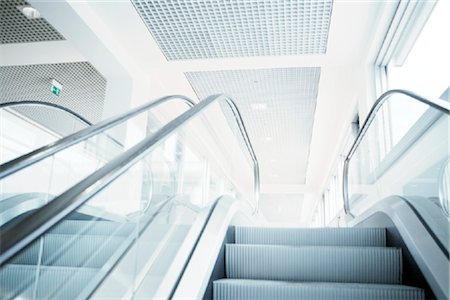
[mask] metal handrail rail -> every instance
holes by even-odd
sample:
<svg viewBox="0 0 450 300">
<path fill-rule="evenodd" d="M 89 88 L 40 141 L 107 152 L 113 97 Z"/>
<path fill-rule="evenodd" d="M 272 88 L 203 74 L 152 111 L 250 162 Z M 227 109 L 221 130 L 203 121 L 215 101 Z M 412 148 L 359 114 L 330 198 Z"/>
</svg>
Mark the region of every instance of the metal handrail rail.
<svg viewBox="0 0 450 300">
<path fill-rule="evenodd" d="M 45 101 L 29 100 L 25 100 L 21 101 L 17 101 L 7 102 L 0 103 L 0 109 L 3 109 L 16 106 L 29 105 L 35 105 L 49 107 L 58 109 L 70 114 L 71 115 L 83 123 L 84 123 L 89 126 L 92 126 L 92 123 L 85 118 L 79 114 L 63 106 L 53 103 Z"/>
<path fill-rule="evenodd" d="M 374 103 L 349 151 L 344 160 L 343 177 L 343 196 L 344 212 L 352 217 L 354 217 L 350 210 L 350 207 L 348 191 L 348 172 L 349 162 L 359 146 L 363 138 L 365 137 L 368 130 L 380 109 L 389 98 L 394 95 L 405 95 L 415 100 L 428 105 L 442 112 L 443 113 L 450 114 L 450 103 L 441 99 L 429 99 L 416 94 L 407 90 L 397 89 L 393 89 L 382 94 Z"/>
<path fill-rule="evenodd" d="M 450 191 L 448 190 L 449 184 L 447 176 L 450 174 L 450 159 L 447 159 L 444 163 L 440 169 L 439 173 L 438 182 L 438 191 L 439 201 L 442 209 L 445 215 L 449 220 L 450 218 Z"/>
<path fill-rule="evenodd" d="M 24 100 L 22 101 L 18 101 L 6 102 L 0 103 L 0 109 L 6 109 L 13 108 L 17 106 L 23 106 L 34 105 L 53 108 L 54 109 L 60 110 L 67 113 L 82 123 L 84 123 L 88 127 L 94 124 L 79 114 L 63 106 L 53 103 L 45 101 L 29 100 Z M 107 133 L 106 137 L 114 143 L 121 147 L 123 147 L 122 143 L 117 140 L 108 134 Z M 1 168 L 0 166 L 0 170 L 2 170 Z"/>
<path fill-rule="evenodd" d="M 165 125 L 156 132 L 146 138 L 112 160 L 81 181 L 64 192 L 42 207 L 26 216 L 17 224 L 13 224 L 0 233 L 0 266 L 13 256 L 64 218 L 106 187 L 110 183 L 124 173 L 132 166 L 170 136 L 176 130 L 181 126 L 201 113 L 205 108 L 218 101 L 225 101 L 232 111 L 248 150 L 253 161 L 254 177 L 254 188 L 255 204 L 254 209 L 256 214 L 259 208 L 259 196 L 260 188 L 259 165 L 242 118 L 240 113 L 236 105 L 229 97 L 222 95 L 213 95 L 200 102 Z"/>
<path fill-rule="evenodd" d="M 89 138 L 99 133 L 117 125 L 141 113 L 149 110 L 169 101 L 176 100 L 181 101 L 191 107 L 195 106 L 195 102 L 189 98 L 181 95 L 173 95 L 160 98 L 158 100 L 146 103 L 127 112 L 110 118 L 74 133 L 45 146 L 39 148 L 19 157 L 0 165 L 0 179 L 12 174 L 22 169 L 38 162 L 48 157 L 73 145 Z"/>
</svg>

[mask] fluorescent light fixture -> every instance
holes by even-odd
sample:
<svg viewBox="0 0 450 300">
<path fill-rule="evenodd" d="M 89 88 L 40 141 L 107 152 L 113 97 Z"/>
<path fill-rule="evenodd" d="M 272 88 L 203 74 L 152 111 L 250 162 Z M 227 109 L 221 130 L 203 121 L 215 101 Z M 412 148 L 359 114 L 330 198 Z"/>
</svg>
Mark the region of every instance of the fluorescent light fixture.
<svg viewBox="0 0 450 300">
<path fill-rule="evenodd" d="M 266 110 L 267 108 L 267 104 L 265 103 L 252 103 L 251 106 L 252 110 Z"/>
<path fill-rule="evenodd" d="M 18 6 L 17 8 L 29 19 L 37 19 L 41 17 L 40 12 L 36 9 L 31 6 L 27 5 L 23 6 Z"/>
</svg>

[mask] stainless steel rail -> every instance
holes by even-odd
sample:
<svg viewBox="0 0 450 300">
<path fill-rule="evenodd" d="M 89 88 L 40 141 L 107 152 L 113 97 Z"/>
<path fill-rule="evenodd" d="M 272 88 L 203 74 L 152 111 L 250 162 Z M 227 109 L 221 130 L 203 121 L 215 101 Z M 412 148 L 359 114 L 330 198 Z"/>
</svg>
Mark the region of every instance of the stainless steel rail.
<svg viewBox="0 0 450 300">
<path fill-rule="evenodd" d="M 44 101 L 28 100 L 21 101 L 7 102 L 0 103 L 0 109 L 6 109 L 23 106 L 37 106 L 48 107 L 54 109 L 60 110 L 70 115 L 77 120 L 84 124 L 88 127 L 93 125 L 92 123 L 83 117 L 79 114 L 67 108 L 54 103 Z M 111 140 L 114 143 L 121 147 L 123 147 L 122 143 L 121 143 L 111 136 L 107 134 L 107 138 Z M 0 170 L 2 170 L 1 167 L 0 165 Z"/>
<path fill-rule="evenodd" d="M 441 168 L 439 172 L 438 182 L 439 188 L 439 199 L 441 206 L 442 209 L 445 215 L 449 220 L 450 218 L 450 178 L 449 180 L 450 172 L 450 159 L 446 160 L 448 161 L 445 161 Z"/>
<path fill-rule="evenodd" d="M 347 215 L 354 217 L 350 210 L 349 196 L 348 191 L 348 174 L 349 162 L 359 146 L 362 140 L 366 135 L 367 131 L 371 125 L 377 114 L 379 110 L 383 105 L 391 96 L 396 95 L 404 95 L 409 97 L 417 101 L 421 102 L 430 106 L 446 114 L 450 114 L 450 103 L 444 100 L 438 99 L 428 99 L 424 97 L 418 95 L 410 91 L 406 90 L 398 89 L 393 89 L 395 90 L 390 90 L 382 94 L 376 101 L 372 107 L 355 140 L 351 147 L 351 148 L 344 161 L 343 176 L 343 192 L 344 210 Z"/>
<path fill-rule="evenodd" d="M 6 102 L 0 103 L 0 109 L 10 108 L 11 107 L 33 105 L 48 107 L 55 108 L 59 110 L 63 111 L 71 115 L 83 123 L 91 127 L 92 123 L 83 117 L 79 114 L 67 108 L 57 104 L 49 102 L 44 101 L 28 100 L 23 100 L 25 101 L 20 101 Z"/>
<path fill-rule="evenodd" d="M 259 168 L 259 164 L 249 139 L 247 131 L 238 108 L 232 100 L 226 96 L 222 95 L 215 95 L 207 98 L 174 119 L 157 131 L 115 158 L 93 173 L 55 198 L 44 206 L 28 215 L 19 223 L 7 228 L 0 233 L 0 265 L 1 265 L 34 240 L 40 236 L 103 189 L 110 183 L 124 173 L 132 166 L 166 139 L 176 130 L 181 126 L 198 115 L 207 107 L 216 102 L 225 101 L 232 111 L 246 145 L 254 164 L 254 174 L 255 212 L 258 212 L 260 187 Z"/>
<path fill-rule="evenodd" d="M 115 126 L 141 113 L 156 107 L 166 102 L 176 100 L 181 101 L 191 107 L 195 105 L 195 102 L 185 96 L 179 95 L 173 95 L 160 98 L 158 100 L 147 103 L 137 107 L 125 113 L 110 118 L 58 140 L 50 144 L 37 149 L 31 152 L 0 165 L 0 179 L 1 179 L 52 155 L 73 145 L 89 138 L 99 133 Z"/>
</svg>

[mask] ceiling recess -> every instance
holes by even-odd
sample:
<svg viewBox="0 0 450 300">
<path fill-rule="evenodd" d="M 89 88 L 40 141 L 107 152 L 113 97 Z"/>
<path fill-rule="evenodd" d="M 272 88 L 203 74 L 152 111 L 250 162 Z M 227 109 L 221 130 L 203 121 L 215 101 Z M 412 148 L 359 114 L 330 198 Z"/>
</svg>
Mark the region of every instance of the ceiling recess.
<svg viewBox="0 0 450 300">
<path fill-rule="evenodd" d="M 0 39 L 0 44 L 28 43 L 33 42 L 53 41 L 64 40 L 64 37 L 43 18 L 41 17 L 37 17 L 31 18 L 26 16 L 23 12 L 24 8 L 30 7 L 26 1 L 20 0 L 8 0 L 6 1 L 2 0 L 0 3 L 0 26 L 1 30 Z"/>
<path fill-rule="evenodd" d="M 260 163 L 263 184 L 305 184 L 309 154 L 320 75 L 320 68 L 316 67 L 306 68 L 285 68 L 194 72 L 186 73 L 187 78 L 201 100 L 210 95 L 223 93 L 230 96 L 237 103 L 246 125 Z M 233 122 L 233 116 L 228 109 L 223 109 L 228 115 L 232 129 L 237 130 Z M 259 110 L 255 114 L 255 106 Z M 235 136 L 239 137 L 237 131 Z"/>
<path fill-rule="evenodd" d="M 326 54 L 329 27 L 333 4 L 332 0 L 293 0 L 281 1 L 265 0 L 253 1 L 231 0 L 201 0 L 197 1 L 187 0 L 132 0 L 136 9 L 168 60 L 178 60 L 220 58 L 263 56 L 275 56 L 313 54 Z"/>
<path fill-rule="evenodd" d="M 27 100 L 45 101 L 61 105 L 68 108 L 82 116 L 93 123 L 100 121 L 102 117 L 106 88 L 106 79 L 88 62 L 77 62 L 75 63 L 41 64 L 37 65 L 5 66 L 0 67 L 0 81 L 2 84 L 0 91 L 0 102 L 11 102 Z M 53 77 L 63 84 L 64 88 L 59 97 L 55 96 L 50 89 Z M 37 121 L 37 119 L 50 122 L 50 119 L 41 114 L 35 113 L 29 108 L 26 115 Z M 43 124 L 51 128 L 50 124 Z"/>
</svg>

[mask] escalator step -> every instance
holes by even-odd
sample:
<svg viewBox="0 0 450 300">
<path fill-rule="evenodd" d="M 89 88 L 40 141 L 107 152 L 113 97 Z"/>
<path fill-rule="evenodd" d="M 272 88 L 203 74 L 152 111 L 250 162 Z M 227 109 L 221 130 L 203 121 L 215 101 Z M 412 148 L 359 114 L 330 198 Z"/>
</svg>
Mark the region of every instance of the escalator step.
<svg viewBox="0 0 450 300">
<path fill-rule="evenodd" d="M 418 288 L 400 285 L 372 284 L 342 283 L 306 282 L 290 282 L 276 281 L 254 280 L 222 279 L 213 282 L 213 294 L 215 300 L 232 300 L 257 299 L 264 300 L 281 299 L 285 300 L 296 299 L 331 299 L 335 300 L 342 299 L 355 300 L 363 299 L 404 300 L 415 300 L 424 299 L 424 291 Z"/>
<path fill-rule="evenodd" d="M 44 236 L 42 248 L 42 264 L 45 265 L 84 267 L 97 268 L 102 267 L 104 263 L 108 260 L 125 239 L 122 237 L 113 237 L 90 235 L 73 235 L 49 234 Z M 37 264 L 40 248 L 40 240 L 39 239 L 10 261 L 14 264 L 24 264 L 33 265 Z"/>
<path fill-rule="evenodd" d="M 302 246 L 298 247 L 290 246 L 226 244 L 226 272 L 228 278 L 297 281 L 340 282 L 401 284 L 401 268 L 402 264 L 401 249 L 381 247 L 346 247 L 324 246 Z"/>
<path fill-rule="evenodd" d="M 3 267 L 0 271 L 0 289 L 2 292 L 2 299 L 29 299 L 33 298 L 40 299 L 75 299 L 88 284 L 97 273 L 99 269 L 87 268 L 56 267 L 40 266 L 38 270 L 36 266 L 18 265 L 10 265 Z M 39 278 L 36 285 L 36 278 Z"/>
<path fill-rule="evenodd" d="M 384 247 L 386 244 L 385 228 L 275 228 L 253 227 L 235 227 L 236 244 L 264 244 L 281 245 L 304 246 L 365 246 Z"/>
<path fill-rule="evenodd" d="M 65 220 L 60 223 L 50 230 L 50 233 L 57 234 L 69 234 L 102 235 L 128 236 L 132 232 L 135 227 L 135 224 L 127 224 L 109 221 L 99 221 L 97 220 L 93 221 L 71 220 Z"/>
</svg>

